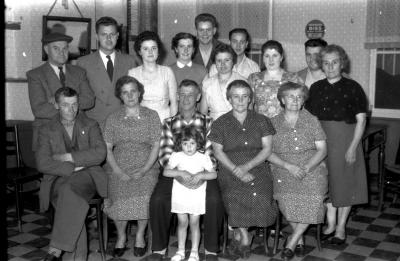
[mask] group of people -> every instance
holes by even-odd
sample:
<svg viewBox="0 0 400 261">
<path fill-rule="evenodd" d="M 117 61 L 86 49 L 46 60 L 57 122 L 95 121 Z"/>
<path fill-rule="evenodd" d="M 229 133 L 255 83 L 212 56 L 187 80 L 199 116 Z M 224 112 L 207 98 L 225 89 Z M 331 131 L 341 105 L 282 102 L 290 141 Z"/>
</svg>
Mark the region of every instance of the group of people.
<svg viewBox="0 0 400 261">
<path fill-rule="evenodd" d="M 118 236 L 112 254 L 118 258 L 126 252 L 128 220 L 138 220 L 133 251 L 135 256 L 144 256 L 147 250 L 146 227 L 150 221 L 152 236 L 150 260 L 161 261 L 167 252 L 172 213 L 177 215 L 178 249 L 171 261 L 184 261 L 187 229 L 190 225 L 192 243 L 189 261 L 199 261 L 200 216 L 203 215 L 205 256 L 208 261 L 216 261 L 224 214 L 228 217 L 229 227 L 234 231 L 229 252 L 243 258 L 249 258 L 253 237 L 248 228 L 267 227 L 275 223 L 278 210 L 286 218 L 293 230 L 285 242 L 281 257 L 287 260 L 304 254 L 304 233 L 310 224 L 326 223 L 322 238 L 333 244 L 343 244 L 346 239 L 345 227 L 352 205 L 367 203 L 366 175 L 360 142 L 366 123 L 367 99 L 360 85 L 343 72 L 348 68 L 349 60 L 343 48 L 337 45 L 328 45 L 323 39 L 310 39 L 305 44 L 307 68 L 297 73 L 284 70 L 284 49 L 279 41 L 269 40 L 261 46 L 263 70 L 245 54 L 251 38 L 245 28 L 235 28 L 229 32 L 229 46 L 215 39 L 218 23 L 213 15 L 205 13 L 194 18 L 197 37 L 189 33 L 178 33 L 172 39 L 172 48 L 178 60 L 170 66 L 160 65 L 162 44 L 156 32 L 145 31 L 138 35 L 134 48 L 141 61 L 115 50 L 118 37 L 118 23 L 111 17 L 102 17 L 95 23 L 99 50 L 77 60 L 77 66 L 68 64 L 68 44 L 73 38 L 59 33 L 49 33 L 42 40 L 49 61 L 27 73 L 30 103 L 35 117 L 33 143 L 39 171 L 45 174 L 41 184 L 41 210 L 46 210 L 51 203 L 56 209 L 47 261 L 64 259 L 87 260 L 87 249 L 85 219 L 89 208 L 88 201 L 97 194 L 105 198 L 104 211 L 115 224 Z"/>
</svg>

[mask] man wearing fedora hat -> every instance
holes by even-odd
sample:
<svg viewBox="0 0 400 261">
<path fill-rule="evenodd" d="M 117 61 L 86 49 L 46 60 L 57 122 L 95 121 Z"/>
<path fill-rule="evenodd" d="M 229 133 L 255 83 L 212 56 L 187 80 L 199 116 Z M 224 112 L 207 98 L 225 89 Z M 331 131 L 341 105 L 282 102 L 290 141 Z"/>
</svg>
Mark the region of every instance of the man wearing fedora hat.
<svg viewBox="0 0 400 261">
<path fill-rule="evenodd" d="M 39 127 L 50 121 L 57 113 L 57 111 L 54 106 L 55 102 L 54 95 L 57 90 L 62 87 L 70 87 L 76 90 L 79 95 L 80 110 L 85 110 L 94 106 L 94 94 L 90 87 L 87 79 L 85 70 L 77 66 L 67 64 L 68 58 L 68 45 L 73 39 L 72 37 L 64 34 L 55 32 L 45 35 L 42 40 L 43 46 L 48 58 L 47 62 L 38 67 L 27 72 L 29 98 L 33 114 L 35 118 L 33 124 L 33 132 L 32 145 L 34 152 L 37 147 L 38 133 Z"/>
</svg>

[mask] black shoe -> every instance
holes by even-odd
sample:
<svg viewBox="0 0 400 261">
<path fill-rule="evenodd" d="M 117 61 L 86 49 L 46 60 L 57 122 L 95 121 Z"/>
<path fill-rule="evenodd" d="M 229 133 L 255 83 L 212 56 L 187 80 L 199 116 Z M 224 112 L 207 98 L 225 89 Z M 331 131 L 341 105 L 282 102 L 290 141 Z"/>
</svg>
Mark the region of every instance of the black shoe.
<svg viewBox="0 0 400 261">
<path fill-rule="evenodd" d="M 122 247 L 124 248 L 114 248 L 113 250 L 113 254 L 112 252 L 113 257 L 119 257 L 123 256 L 126 250 L 126 247 Z"/>
<path fill-rule="evenodd" d="M 294 256 L 294 252 L 289 248 L 285 248 L 282 250 L 281 257 L 284 260 L 291 260 Z"/>
<path fill-rule="evenodd" d="M 154 253 L 150 254 L 147 258 L 148 261 L 162 261 L 164 259 L 164 255 L 157 253 Z"/>
<path fill-rule="evenodd" d="M 304 244 L 297 244 L 295 248 L 294 252 L 297 257 L 304 257 L 305 255 L 305 248 Z"/>
<path fill-rule="evenodd" d="M 46 253 L 48 254 L 44 257 L 43 261 L 61 261 L 61 257 L 57 257 L 51 253 Z"/>
<path fill-rule="evenodd" d="M 342 245 L 346 242 L 346 238 L 342 239 L 335 236 L 335 237 L 332 238 L 329 243 L 333 245 Z"/>
<path fill-rule="evenodd" d="M 208 261 L 218 261 L 218 259 L 217 255 L 211 254 L 206 254 L 205 256 L 205 260 Z"/>
<path fill-rule="evenodd" d="M 139 257 L 141 257 L 145 255 L 146 253 L 146 246 L 144 247 L 137 247 L 135 246 L 133 250 L 133 252 L 134 256 Z"/>
<path fill-rule="evenodd" d="M 325 240 L 329 239 L 335 235 L 335 230 L 331 232 L 332 233 L 326 234 L 322 233 L 321 237 L 321 241 L 325 241 Z"/>
</svg>

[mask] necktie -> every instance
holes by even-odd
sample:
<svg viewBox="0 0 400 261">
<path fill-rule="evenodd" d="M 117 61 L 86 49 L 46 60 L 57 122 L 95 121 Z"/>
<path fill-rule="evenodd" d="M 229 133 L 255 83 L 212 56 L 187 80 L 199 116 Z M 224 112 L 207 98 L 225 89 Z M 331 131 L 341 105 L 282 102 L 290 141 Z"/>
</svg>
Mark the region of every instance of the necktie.
<svg viewBox="0 0 400 261">
<path fill-rule="evenodd" d="M 65 75 L 63 71 L 63 67 L 61 65 L 59 68 L 58 66 L 59 72 L 59 78 L 63 87 L 65 87 Z"/>
<path fill-rule="evenodd" d="M 108 60 L 107 63 L 107 72 L 111 81 L 112 81 L 113 77 L 113 64 L 110 56 L 108 55 L 106 56 Z"/>
</svg>

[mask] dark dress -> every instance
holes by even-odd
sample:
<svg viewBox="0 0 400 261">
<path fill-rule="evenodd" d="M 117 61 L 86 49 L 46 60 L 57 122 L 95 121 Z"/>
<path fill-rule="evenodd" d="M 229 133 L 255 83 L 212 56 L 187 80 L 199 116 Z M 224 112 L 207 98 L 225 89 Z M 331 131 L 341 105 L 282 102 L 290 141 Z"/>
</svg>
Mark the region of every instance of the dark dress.
<svg viewBox="0 0 400 261">
<path fill-rule="evenodd" d="M 272 164 L 271 168 L 274 179 L 274 198 L 278 201 L 280 210 L 288 221 L 312 224 L 323 223 L 325 214 L 325 208 L 323 202 L 327 196 L 328 185 L 327 170 L 325 163 L 321 162 L 315 169 L 300 180 L 292 175 L 285 169 Z M 286 121 L 283 112 L 271 119 L 276 132 L 273 138 L 273 152 L 284 161 L 301 166 L 305 165 L 316 152 L 315 141 L 327 140 L 325 134 L 317 118 L 309 113 L 306 109 L 299 111 L 299 116 L 293 129 Z"/>
<path fill-rule="evenodd" d="M 252 182 L 244 183 L 221 164 L 219 165 L 218 180 L 220 186 L 225 207 L 228 214 L 228 219 L 229 225 L 236 227 L 247 227 L 254 226 L 263 227 L 271 225 L 275 222 L 277 207 L 272 197 L 273 191 L 272 178 L 267 163 L 264 162 L 249 171 L 255 178 Z M 232 162 L 237 165 L 243 164 L 254 158 L 262 149 L 262 138 L 276 133 L 269 119 L 263 115 L 257 113 L 249 110 L 247 116 L 242 125 L 233 115 L 232 110 L 219 118 L 212 124 L 209 139 L 214 142 L 223 145 L 223 150 Z"/>
<path fill-rule="evenodd" d="M 367 107 L 367 100 L 364 92 L 361 86 L 353 80 L 343 77 L 339 81 L 332 84 L 326 79 L 321 80 L 310 86 L 310 96 L 307 102 L 306 107 L 311 113 L 318 117 L 327 136 L 328 158 L 327 156 L 329 184 L 329 199 L 332 203 L 334 207 L 343 207 L 366 203 L 368 202 L 368 191 L 364 157 L 361 145 L 360 143 L 356 150 L 356 161 L 352 164 L 348 164 L 345 160 L 345 154 L 353 138 L 356 125 L 356 114 L 361 113 L 366 113 Z"/>
</svg>

